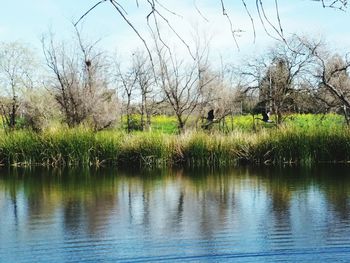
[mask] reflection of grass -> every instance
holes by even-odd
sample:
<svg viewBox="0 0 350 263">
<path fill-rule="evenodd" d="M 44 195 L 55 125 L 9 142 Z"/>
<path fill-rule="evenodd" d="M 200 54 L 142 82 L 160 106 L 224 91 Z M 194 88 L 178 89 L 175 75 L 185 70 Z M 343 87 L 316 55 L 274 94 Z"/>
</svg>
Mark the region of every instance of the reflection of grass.
<svg viewBox="0 0 350 263">
<path fill-rule="evenodd" d="M 233 123 L 227 123 L 227 127 L 234 127 L 233 131 L 224 134 L 213 130 L 209 133 L 202 131 L 192 131 L 180 135 L 176 135 L 176 121 L 174 117 L 157 116 L 153 118 L 152 132 L 136 132 L 129 134 L 119 130 L 102 131 L 95 133 L 89 129 L 82 127 L 73 129 L 54 127 L 40 134 L 22 130 L 6 134 L 0 129 L 0 164 L 21 166 L 36 164 L 46 166 L 57 166 L 61 165 L 72 166 L 99 166 L 105 164 L 132 166 L 159 166 L 179 164 L 193 166 L 226 166 L 236 164 L 240 162 L 281 164 L 286 163 L 297 163 L 310 164 L 320 162 L 346 162 L 350 160 L 350 131 L 345 125 L 341 116 L 333 114 L 326 115 L 290 115 L 280 127 L 256 121 L 255 133 L 253 129 L 253 118 L 249 116 L 233 117 Z"/>
</svg>

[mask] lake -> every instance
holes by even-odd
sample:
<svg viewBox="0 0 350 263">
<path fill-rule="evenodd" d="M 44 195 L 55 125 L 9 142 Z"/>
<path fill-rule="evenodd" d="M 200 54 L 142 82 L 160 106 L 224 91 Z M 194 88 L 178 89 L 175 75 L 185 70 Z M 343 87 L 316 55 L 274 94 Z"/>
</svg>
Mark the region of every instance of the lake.
<svg viewBox="0 0 350 263">
<path fill-rule="evenodd" d="M 0 169 L 0 262 L 156 262 L 167 261 L 220 262 L 224 261 L 247 262 L 350 262 L 350 168 L 343 166 L 313 168 L 258 168 L 248 167 L 220 170 L 181 170 L 123 171 L 112 169 L 88 170 L 49 170 L 36 168 L 24 169 Z"/>
</svg>

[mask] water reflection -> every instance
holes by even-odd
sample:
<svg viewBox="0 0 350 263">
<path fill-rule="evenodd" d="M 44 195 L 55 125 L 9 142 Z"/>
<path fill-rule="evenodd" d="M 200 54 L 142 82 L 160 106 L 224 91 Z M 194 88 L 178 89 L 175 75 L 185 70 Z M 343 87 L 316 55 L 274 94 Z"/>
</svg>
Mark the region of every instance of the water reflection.
<svg viewBox="0 0 350 263">
<path fill-rule="evenodd" d="M 316 260 L 321 253 L 329 254 L 329 259 L 350 257 L 350 226 L 349 217 L 350 169 L 346 167 L 321 167 L 312 169 L 282 168 L 277 169 L 247 168 L 220 171 L 200 170 L 162 170 L 138 172 L 130 172 L 110 170 L 86 170 L 70 171 L 37 169 L 31 170 L 0 170 L 0 258 L 4 258 L 6 262 L 17 261 L 53 262 L 115 260 L 137 261 L 180 260 L 219 260 L 229 258 L 242 261 L 276 261 L 294 258 L 303 261 Z"/>
</svg>

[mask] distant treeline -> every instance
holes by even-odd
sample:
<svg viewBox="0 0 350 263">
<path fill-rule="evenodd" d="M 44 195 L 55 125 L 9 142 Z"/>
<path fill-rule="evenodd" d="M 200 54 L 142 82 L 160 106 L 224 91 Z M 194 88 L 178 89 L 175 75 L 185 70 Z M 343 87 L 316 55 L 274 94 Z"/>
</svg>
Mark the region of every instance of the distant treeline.
<svg viewBox="0 0 350 263">
<path fill-rule="evenodd" d="M 61 41 L 52 32 L 42 37 L 42 61 L 27 45 L 20 43 L 0 43 L 0 114 L 3 128 L 10 131 L 25 127 L 36 132 L 44 131 L 51 126 L 53 122 L 58 122 L 72 128 L 82 125 L 87 126 L 96 131 L 118 126 L 125 120 L 125 130 L 129 132 L 136 130 L 149 131 L 154 117 L 163 114 L 174 117 L 179 134 L 192 127 L 200 127 L 211 128 L 202 121 L 206 119 L 216 123 L 239 114 L 266 115 L 270 112 L 276 125 L 282 124 L 286 115 L 292 113 L 337 113 L 345 116 L 346 123 L 349 124 L 350 98 L 349 56 L 331 51 L 323 41 L 295 35 L 284 41 L 280 41 L 257 57 L 249 58 L 239 64 L 227 61 L 217 65 L 210 61 L 209 44 L 198 46 L 192 56 L 172 50 L 156 37 L 151 41 L 149 53 L 137 49 L 129 59 L 121 59 L 100 49 L 94 41 L 86 41 L 76 27 L 75 36 L 68 41 Z M 207 43 L 197 38 L 198 43 Z"/>
</svg>

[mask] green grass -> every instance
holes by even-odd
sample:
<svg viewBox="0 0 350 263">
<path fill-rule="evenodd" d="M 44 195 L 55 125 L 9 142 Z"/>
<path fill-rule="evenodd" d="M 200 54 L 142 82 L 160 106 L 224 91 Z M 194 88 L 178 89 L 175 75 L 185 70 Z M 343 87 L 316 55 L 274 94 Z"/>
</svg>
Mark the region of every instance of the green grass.
<svg viewBox="0 0 350 263">
<path fill-rule="evenodd" d="M 159 128 L 152 128 L 152 132 L 134 132 L 129 134 L 121 130 L 108 130 L 95 133 L 90 129 L 82 127 L 72 129 L 55 127 L 39 134 L 25 130 L 16 131 L 6 134 L 0 129 L 0 164 L 7 166 L 28 166 L 32 165 L 51 166 L 99 166 L 103 165 L 152 167 L 181 165 L 182 166 L 204 167 L 211 166 L 229 166 L 243 163 L 279 165 L 289 163 L 308 165 L 319 163 L 350 162 L 350 130 L 345 125 L 340 115 L 290 115 L 282 126 L 278 127 L 257 122 L 255 132 L 253 128 L 253 120 L 251 116 L 242 116 L 233 119 L 233 130 L 226 133 L 216 131 L 215 127 L 210 131 L 189 131 L 179 135 L 172 133 L 174 119 L 159 116 L 155 121 Z"/>
<path fill-rule="evenodd" d="M 173 116 L 169 116 L 159 115 L 161 116 L 156 116 L 152 117 L 152 131 L 160 132 L 168 134 L 173 134 L 177 133 L 177 122 L 175 117 Z"/>
<path fill-rule="evenodd" d="M 164 133 L 169 134 L 173 134 L 177 133 L 177 122 L 176 117 L 172 116 L 158 115 L 154 116 L 152 116 L 151 121 L 151 129 L 152 131 Z M 141 124 L 140 117 L 139 115 L 133 114 L 131 117 L 132 127 L 136 128 L 140 128 Z M 120 126 L 120 130 L 127 130 L 127 121 L 126 116 L 123 116 L 122 120 L 122 124 Z"/>
<path fill-rule="evenodd" d="M 324 130 L 343 128 L 345 124 L 344 117 L 340 115 L 334 114 L 292 114 L 284 116 L 283 126 L 304 129 L 326 129 Z M 248 132 L 252 132 L 263 129 L 273 129 L 275 126 L 271 124 L 267 124 L 257 119 L 254 120 L 252 115 L 236 115 L 232 118 L 229 116 L 225 118 L 225 127 L 224 131 L 229 132 L 241 131 Z M 175 134 L 178 132 L 177 127 L 177 122 L 174 116 L 157 115 L 152 117 L 151 131 L 159 132 L 167 134 Z M 123 118 L 123 123 L 121 127 L 122 130 L 126 130 L 126 118 Z M 218 123 L 213 124 L 213 130 L 221 130 Z M 137 115 L 133 115 L 132 118 L 139 121 L 140 117 Z M 194 126 L 193 120 L 189 120 L 190 127 Z M 261 116 L 256 115 L 255 118 L 261 118 Z M 274 118 L 272 115 L 271 117 L 272 121 Z"/>
</svg>

